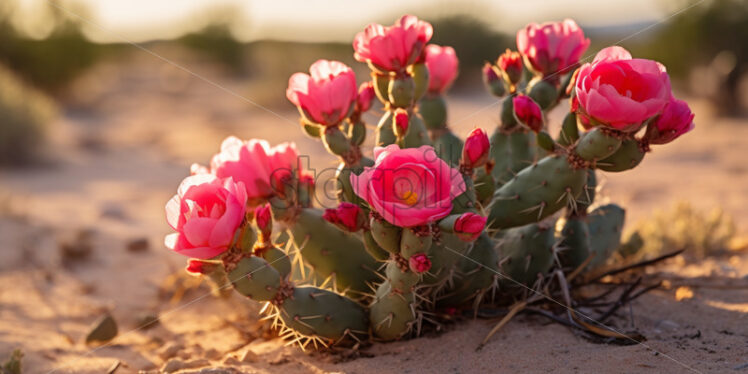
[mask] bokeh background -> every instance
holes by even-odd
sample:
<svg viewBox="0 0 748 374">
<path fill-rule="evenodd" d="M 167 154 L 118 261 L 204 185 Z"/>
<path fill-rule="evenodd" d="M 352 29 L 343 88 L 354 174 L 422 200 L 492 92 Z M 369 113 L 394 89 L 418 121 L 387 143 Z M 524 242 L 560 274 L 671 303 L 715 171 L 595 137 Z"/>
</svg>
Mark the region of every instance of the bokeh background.
<svg viewBox="0 0 748 374">
<path fill-rule="evenodd" d="M 353 67 L 360 83 L 368 78 L 368 68 L 353 59 L 352 37 L 370 22 L 389 24 L 406 12 L 433 23 L 434 43 L 453 46 L 460 60 L 460 74 L 448 97 L 450 127 L 461 137 L 477 126 L 491 132 L 497 124 L 499 105 L 482 87 L 479 67 L 515 45 L 515 31 L 528 23 L 574 18 L 593 42 L 585 57 L 590 60 L 599 49 L 618 43 L 638 57 L 656 59 L 668 67 L 677 96 L 687 100 L 696 114 L 696 129 L 668 146 L 655 148 L 639 168 L 624 174 L 603 174 L 602 200 L 621 203 L 628 208 L 627 227 L 645 234 L 649 254 L 685 247 L 690 249 L 673 268 L 680 277 L 713 277 L 747 279 L 746 237 L 748 222 L 748 3 L 744 0 L 533 0 L 517 1 L 277 0 L 273 1 L 213 0 L 4 0 L 0 2 L 0 317 L 0 360 L 15 348 L 23 348 L 30 373 L 60 368 L 61 372 L 102 372 L 116 359 L 125 363 L 125 370 L 159 368 L 165 359 L 160 349 L 178 342 L 189 348 L 198 340 L 202 351 L 229 352 L 231 346 L 263 331 L 246 319 L 247 303 L 219 304 L 207 301 L 187 306 L 185 301 L 196 286 L 181 275 L 184 259 L 163 248 L 163 235 L 169 232 L 162 209 L 193 162 L 206 164 L 226 136 L 267 138 L 272 144 L 293 140 L 318 172 L 335 165 L 335 159 L 299 131 L 297 112 L 285 98 L 288 77 L 320 58 L 340 60 Z M 88 324 L 105 311 L 115 316 L 124 332 L 140 327 L 141 316 L 158 316 L 159 327 L 118 336 L 119 349 L 108 347 L 92 354 L 80 341 Z M 709 294 L 692 315 L 672 304 L 661 308 L 682 314 L 680 326 L 711 312 L 717 327 L 748 314 L 748 297 L 743 294 Z M 530 345 L 544 354 L 540 341 L 558 342 L 558 335 L 511 335 L 518 351 L 505 348 L 491 357 L 518 357 Z M 583 346 L 610 362 L 628 359 L 621 352 Z M 260 355 L 289 354 L 273 342 Z M 373 126 L 381 108 L 374 107 L 366 121 Z M 561 121 L 561 111 L 550 114 L 553 127 Z M 486 331 L 479 326 L 463 333 L 480 335 Z M 366 360 L 350 364 L 366 372 Z M 746 345 L 737 337 L 724 345 Z"/>
</svg>

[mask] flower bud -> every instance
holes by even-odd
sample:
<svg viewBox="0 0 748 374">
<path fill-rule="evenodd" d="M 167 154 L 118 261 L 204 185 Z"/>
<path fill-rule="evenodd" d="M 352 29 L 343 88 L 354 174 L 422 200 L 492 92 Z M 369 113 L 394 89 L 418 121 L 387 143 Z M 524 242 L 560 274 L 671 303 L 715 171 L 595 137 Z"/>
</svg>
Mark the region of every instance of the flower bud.
<svg viewBox="0 0 748 374">
<path fill-rule="evenodd" d="M 486 132 L 480 128 L 475 128 L 468 136 L 463 147 L 462 160 L 462 165 L 466 166 L 472 169 L 482 166 L 487 162 L 489 157 L 490 143 Z"/>
<path fill-rule="evenodd" d="M 422 273 L 426 272 L 430 269 L 432 265 L 431 261 L 427 255 L 423 253 L 419 253 L 410 257 L 408 261 L 410 270 L 416 273 Z"/>
<path fill-rule="evenodd" d="M 395 134 L 398 138 L 402 138 L 406 136 L 408 130 L 409 124 L 409 117 L 408 113 L 405 109 L 399 108 L 395 111 L 394 118 L 393 129 Z"/>
<path fill-rule="evenodd" d="M 501 97 L 504 96 L 506 90 L 503 82 L 501 78 L 497 73 L 493 65 L 487 62 L 482 69 L 483 80 L 485 85 L 488 89 L 490 93 L 497 97 Z"/>
<path fill-rule="evenodd" d="M 200 260 L 201 259 L 189 259 L 185 270 L 189 273 L 193 275 L 206 275 L 211 273 L 216 270 L 219 265 L 218 263 Z"/>
<path fill-rule="evenodd" d="M 529 97 L 525 95 L 517 95 L 512 99 L 514 115 L 516 120 L 536 133 L 542 129 L 543 123 L 542 112 L 540 106 Z"/>
<path fill-rule="evenodd" d="M 366 112 L 371 108 L 372 102 L 375 96 L 374 86 L 372 81 L 368 81 L 361 84 L 359 88 L 358 93 L 356 104 L 356 110 L 360 113 Z"/>
<path fill-rule="evenodd" d="M 339 220 L 337 216 L 337 209 L 333 208 L 329 208 L 324 211 L 322 218 L 328 222 L 335 224 L 337 224 Z"/>
<path fill-rule="evenodd" d="M 522 79 L 523 64 L 522 57 L 518 52 L 507 49 L 497 60 L 497 64 L 503 73 L 504 79 L 514 85 L 515 85 Z"/>
<path fill-rule="evenodd" d="M 269 204 L 265 204 L 255 209 L 254 215 L 256 224 L 261 234 L 261 241 L 265 242 L 269 242 L 272 232 L 272 218 Z"/>
<path fill-rule="evenodd" d="M 362 210 L 358 205 L 347 202 L 342 202 L 336 209 L 326 209 L 323 215 L 323 219 L 347 231 L 354 232 L 362 228 L 365 219 Z"/>
<path fill-rule="evenodd" d="M 672 98 L 665 107 L 662 112 L 647 129 L 646 138 L 650 144 L 665 144 L 674 140 L 681 135 L 692 130 L 695 126 L 693 122 L 694 115 L 685 101 Z"/>
<path fill-rule="evenodd" d="M 471 242 L 477 239 L 483 231 L 486 224 L 487 218 L 471 212 L 463 213 L 455 222 L 454 227 L 454 232 L 462 241 Z"/>
</svg>

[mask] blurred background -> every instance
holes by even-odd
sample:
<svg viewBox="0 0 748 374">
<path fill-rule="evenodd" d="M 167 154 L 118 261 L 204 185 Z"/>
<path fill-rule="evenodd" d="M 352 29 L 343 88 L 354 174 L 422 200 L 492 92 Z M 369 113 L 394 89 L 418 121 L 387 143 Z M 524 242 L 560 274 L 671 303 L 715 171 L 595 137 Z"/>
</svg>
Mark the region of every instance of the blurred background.
<svg viewBox="0 0 748 374">
<path fill-rule="evenodd" d="M 74 156 L 93 157 L 100 162 L 122 150 L 131 158 L 145 150 L 158 154 L 162 162 L 186 167 L 193 162 L 207 163 L 224 137 L 233 134 L 243 138 L 262 137 L 274 143 L 294 139 L 316 168 L 333 167 L 335 160 L 320 151 L 321 147 L 298 132 L 296 111 L 284 96 L 288 77 L 320 58 L 340 60 L 353 67 L 360 81 L 368 80 L 368 68 L 352 59 L 352 37 L 370 22 L 390 24 L 403 13 L 413 13 L 433 24 L 435 32 L 432 42 L 455 47 L 460 61 L 460 74 L 450 94 L 450 125 L 461 136 L 477 125 L 491 132 L 497 120 L 497 102 L 481 88 L 480 68 L 485 61 L 494 60 L 505 48 L 515 48 L 515 31 L 530 22 L 575 18 L 592 42 L 585 58 L 590 60 L 598 50 L 614 43 L 628 48 L 635 56 L 658 60 L 668 67 L 676 92 L 694 105 L 698 127 L 714 125 L 715 117 L 726 123 L 745 123 L 748 107 L 748 2 L 737 0 L 615 0 L 603 2 L 584 0 L 554 1 L 397 1 L 391 0 L 347 2 L 342 0 L 296 1 L 187 0 L 176 2 L 97 0 L 5 0 L 0 6 L 0 166 L 28 174 L 42 166 L 63 165 Z M 738 181 L 745 181 L 745 166 L 738 159 L 745 143 L 735 144 L 735 131 L 721 125 L 686 136 L 706 153 L 684 157 L 673 150 L 693 149 L 686 140 L 662 150 L 681 162 L 697 162 L 706 173 L 715 172 L 714 159 L 728 157 L 723 172 Z M 720 190 L 742 187 L 740 183 L 724 184 L 719 177 L 704 174 L 703 190 L 711 199 L 695 199 L 709 206 L 735 205 L 734 199 Z M 648 191 L 637 193 L 624 189 L 630 199 L 672 200 L 677 198 Z M 646 176 L 654 185 L 672 182 L 671 174 Z M 377 122 L 375 109 L 369 118 L 370 125 Z M 114 168 L 103 165 L 100 172 L 113 172 Z M 93 164 L 87 174 L 98 174 Z M 731 208 L 745 214 L 748 208 Z M 717 153 L 712 141 L 724 150 Z"/>
<path fill-rule="evenodd" d="M 28 354 L 32 373 L 71 363 L 102 373 L 110 361 L 95 361 L 99 355 L 111 353 L 138 369 L 158 366 L 147 336 L 134 335 L 117 342 L 141 345 L 112 353 L 108 350 L 80 361 L 85 348 L 75 344 L 86 331 L 86 325 L 103 311 L 112 311 L 125 329 L 140 326 L 140 316 L 166 309 L 179 301 L 191 283 L 183 279 L 184 258 L 165 250 L 162 236 L 169 232 L 162 209 L 193 162 L 207 164 L 226 136 L 267 138 L 272 144 L 293 140 L 318 173 L 337 164 L 318 142 L 301 135 L 296 109 L 284 98 L 289 76 L 321 58 L 340 60 L 354 68 L 359 82 L 369 79 L 367 67 L 353 59 L 352 38 L 370 22 L 389 24 L 406 12 L 433 23 L 435 34 L 431 42 L 454 47 L 460 60 L 460 74 L 448 97 L 450 127 L 461 137 L 477 126 L 492 132 L 498 121 L 499 103 L 481 87 L 480 67 L 508 48 L 515 49 L 515 31 L 528 23 L 574 18 L 593 42 L 585 57 L 590 60 L 599 49 L 617 43 L 639 57 L 658 60 L 668 67 L 677 96 L 687 100 L 696 114 L 696 130 L 666 146 L 656 148 L 639 167 L 627 173 L 602 175 L 602 201 L 615 201 L 627 207 L 627 226 L 644 234 L 649 254 L 685 247 L 699 259 L 711 254 L 728 254 L 723 260 L 692 268 L 688 276 L 748 277 L 748 260 L 732 255 L 748 246 L 748 165 L 748 0 L 496 0 L 406 1 L 284 0 L 266 1 L 226 0 L 4 0 L 0 2 L 0 244 L 0 285 L 0 302 L 0 314 L 0 355 L 20 345 Z M 205 335 L 204 316 L 222 310 L 225 317 L 243 311 L 208 304 L 160 320 L 169 331 L 156 336 L 169 342 L 187 334 Z M 215 345 L 227 342 L 226 326 L 214 321 Z M 382 108 L 374 108 L 366 119 L 372 129 Z M 563 116 L 561 106 L 549 118 L 556 126 Z M 230 323 L 247 323 L 239 316 Z"/>
<path fill-rule="evenodd" d="M 21 100 L 29 109 L 28 118 L 18 118 L 2 124 L 0 163 L 13 164 L 30 160 L 50 126 L 55 106 L 63 117 L 102 115 L 108 118 L 86 131 L 81 141 L 95 147 L 96 137 L 124 100 L 136 107 L 156 105 L 147 96 L 160 92 L 159 99 L 183 98 L 202 90 L 218 102 L 232 101 L 250 110 L 261 106 L 276 112 L 290 112 L 284 93 L 288 76 L 297 71 L 303 71 L 318 58 L 337 59 L 355 67 L 360 81 L 367 78 L 365 67 L 352 59 L 351 39 L 369 22 L 389 23 L 403 13 L 412 13 L 431 22 L 435 27 L 434 43 L 454 46 L 460 59 L 461 73 L 452 91 L 456 95 L 484 95 L 480 88 L 479 68 L 485 61 L 494 59 L 506 48 L 514 48 L 514 32 L 527 23 L 568 17 L 576 19 L 592 42 L 587 56 L 610 44 L 621 44 L 637 55 L 665 63 L 679 91 L 707 101 L 718 116 L 745 116 L 748 104 L 748 4 L 740 0 L 618 0 L 602 2 L 583 0 L 559 1 L 412 1 L 405 4 L 397 1 L 282 1 L 198 0 L 153 2 L 144 0 L 5 0 L 0 6 L 0 79 L 22 85 L 23 94 L 3 93 L 8 96 L 29 95 L 35 99 Z M 203 110 L 211 113 L 214 125 L 243 122 L 230 111 L 204 105 Z M 221 86 L 244 98 L 233 97 L 205 80 Z"/>
</svg>

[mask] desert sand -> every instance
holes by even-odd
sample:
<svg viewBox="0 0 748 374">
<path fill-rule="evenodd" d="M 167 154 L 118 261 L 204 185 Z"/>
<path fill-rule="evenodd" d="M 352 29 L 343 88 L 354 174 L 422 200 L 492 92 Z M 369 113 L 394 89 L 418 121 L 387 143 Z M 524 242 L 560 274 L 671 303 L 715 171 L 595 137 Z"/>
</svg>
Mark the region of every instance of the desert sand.
<svg viewBox="0 0 748 374">
<path fill-rule="evenodd" d="M 0 360 L 16 348 L 24 350 L 24 373 L 103 373 L 119 363 L 116 373 L 152 372 L 179 367 L 186 372 L 221 373 L 371 373 L 597 372 L 626 373 L 742 372 L 748 370 L 748 251 L 739 251 L 693 263 L 681 256 L 647 270 L 646 279 L 668 279 L 669 286 L 652 292 L 635 301 L 618 328 L 639 330 L 648 338 L 643 344 L 620 346 L 590 343 L 562 326 L 537 317 L 521 316 L 511 321 L 480 351 L 474 350 L 497 320 L 469 319 L 445 326 L 445 331 L 412 340 L 364 347 L 354 358 L 287 347 L 257 318 L 259 304 L 236 296 L 216 298 L 182 271 L 186 259 L 163 248 L 163 236 L 169 232 L 162 209 L 193 161 L 206 163 L 227 135 L 267 138 L 270 142 L 295 141 L 301 153 L 310 156 L 314 168 L 334 167 L 334 161 L 315 140 L 303 137 L 290 104 L 266 111 L 146 55 L 134 55 L 130 60 L 100 65 L 76 83 L 53 130 L 45 164 L 0 173 Z M 734 217 L 741 235 L 748 233 L 748 123 L 744 120 L 714 118 L 705 104 L 693 100 L 697 129 L 668 147 L 655 149 L 636 170 L 619 175 L 605 174 L 603 197 L 627 206 L 629 225 L 684 198 L 703 210 L 719 205 Z M 477 126 L 492 131 L 499 112 L 491 97 L 481 92 L 472 96 L 450 96 L 450 123 L 461 137 Z M 119 335 L 108 345 L 99 347 L 83 344 L 90 324 L 109 311 L 119 324 Z M 82 231 L 89 231 L 91 253 L 78 260 L 63 256 L 59 245 Z M 244 85 L 206 67 L 199 74 L 251 100 L 254 93 Z M 144 315 L 158 315 L 159 321 L 148 329 L 137 327 Z M 147 249 L 132 241 L 146 239 Z M 683 285 L 689 292 L 675 293 Z"/>
</svg>

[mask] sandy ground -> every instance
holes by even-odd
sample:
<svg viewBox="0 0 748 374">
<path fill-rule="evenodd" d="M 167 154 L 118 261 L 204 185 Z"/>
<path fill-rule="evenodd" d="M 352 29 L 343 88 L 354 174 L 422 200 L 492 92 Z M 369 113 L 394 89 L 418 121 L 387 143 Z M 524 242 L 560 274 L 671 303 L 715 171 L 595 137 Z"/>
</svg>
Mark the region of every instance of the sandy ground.
<svg viewBox="0 0 748 374">
<path fill-rule="evenodd" d="M 282 373 L 344 373 L 629 372 L 675 373 L 748 371 L 748 253 L 743 251 L 689 265 L 681 257 L 650 270 L 651 276 L 669 280 L 671 287 L 650 293 L 633 303 L 633 315 L 619 328 L 636 328 L 649 338 L 642 345 L 616 346 L 589 343 L 563 327 L 537 318 L 519 317 L 502 329 L 481 352 L 474 350 L 496 320 L 469 320 L 448 326 L 445 332 L 417 339 L 365 348 L 360 358 L 341 362 L 339 357 L 284 347 L 257 318 L 258 304 L 235 296 L 219 300 L 180 274 L 185 259 L 164 249 L 161 239 L 169 230 L 163 218 L 163 206 L 194 161 L 206 163 L 227 135 L 268 138 L 272 143 L 293 140 L 318 170 L 334 166 L 334 161 L 315 141 L 302 137 L 290 105 L 273 115 L 147 56 L 135 56 L 129 61 L 97 67 L 77 84 L 55 129 L 47 163 L 33 168 L 0 171 L 0 359 L 16 348 L 24 350 L 24 373 L 103 373 L 119 361 L 118 373 L 159 370 L 169 361 L 187 363 L 197 372 L 208 366 L 224 369 L 212 372 Z M 748 147 L 748 122 L 712 118 L 706 107 L 695 102 L 698 129 L 670 146 L 655 149 L 634 172 L 605 176 L 605 197 L 627 205 L 630 223 L 686 198 L 698 208 L 724 207 L 735 218 L 742 235 L 748 232 L 748 169 L 745 165 Z M 450 118 L 456 132 L 462 136 L 476 126 L 492 130 L 498 110 L 491 97 L 481 95 L 450 98 Z M 82 343 L 89 325 L 108 310 L 119 323 L 120 335 L 109 345 L 99 348 Z M 58 245 L 82 230 L 90 230 L 91 254 L 84 259 L 66 262 Z M 240 82 L 232 82 L 216 70 L 202 68 L 199 73 L 252 100 L 252 93 Z M 154 328 L 137 329 L 141 317 L 155 313 L 161 318 Z M 127 248 L 136 239 L 147 239 L 148 249 L 138 251 Z M 692 294 L 678 301 L 675 296 L 679 286 L 688 286 Z"/>
</svg>

